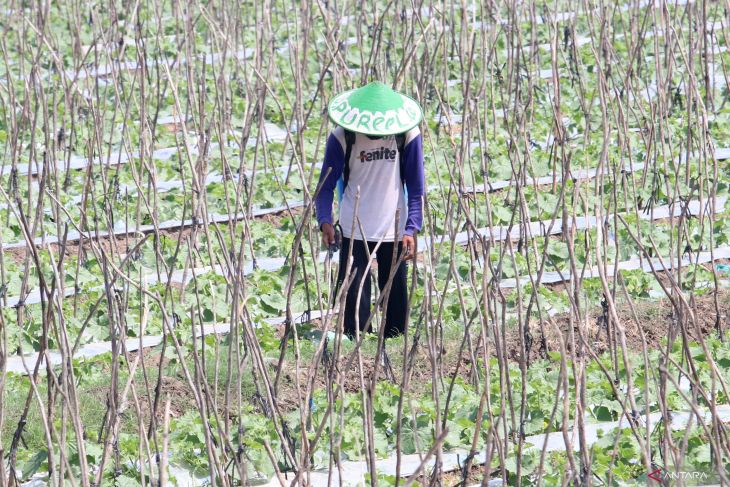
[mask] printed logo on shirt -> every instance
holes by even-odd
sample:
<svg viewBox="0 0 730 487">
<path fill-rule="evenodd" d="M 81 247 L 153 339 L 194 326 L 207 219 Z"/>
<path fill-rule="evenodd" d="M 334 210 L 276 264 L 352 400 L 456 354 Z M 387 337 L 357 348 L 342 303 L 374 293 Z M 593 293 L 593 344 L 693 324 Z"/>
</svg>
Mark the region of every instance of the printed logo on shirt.
<svg viewBox="0 0 730 487">
<path fill-rule="evenodd" d="M 364 150 L 360 152 L 359 157 L 361 163 L 368 161 L 387 160 L 394 161 L 397 154 L 396 150 L 383 147 L 379 147 L 381 148 L 365 152 Z"/>
</svg>

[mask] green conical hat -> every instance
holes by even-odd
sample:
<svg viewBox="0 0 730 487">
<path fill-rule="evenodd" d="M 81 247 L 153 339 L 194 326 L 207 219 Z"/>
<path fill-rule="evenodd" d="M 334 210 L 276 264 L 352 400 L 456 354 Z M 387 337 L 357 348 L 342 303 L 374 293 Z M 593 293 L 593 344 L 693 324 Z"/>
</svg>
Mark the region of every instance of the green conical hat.
<svg viewBox="0 0 730 487">
<path fill-rule="evenodd" d="M 411 98 L 395 91 L 385 84 L 378 82 L 372 82 L 363 87 L 341 93 L 332 99 L 328 108 L 329 116 L 332 121 L 346 129 L 363 134 L 380 136 L 391 135 L 405 132 L 416 126 L 421 120 L 423 115 L 422 110 L 418 103 Z"/>
</svg>

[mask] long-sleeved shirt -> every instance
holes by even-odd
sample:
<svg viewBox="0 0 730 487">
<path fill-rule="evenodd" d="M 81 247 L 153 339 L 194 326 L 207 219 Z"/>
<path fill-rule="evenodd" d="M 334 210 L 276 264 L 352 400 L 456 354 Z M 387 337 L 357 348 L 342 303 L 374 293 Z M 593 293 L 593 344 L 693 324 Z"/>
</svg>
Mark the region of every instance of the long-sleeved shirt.
<svg viewBox="0 0 730 487">
<path fill-rule="evenodd" d="M 373 138 L 357 133 L 349 162 L 349 178 L 340 203 L 340 222 L 343 236 L 372 241 L 393 241 L 404 235 L 412 235 L 420 230 L 422 225 L 422 210 L 425 185 L 422 139 L 420 131 L 417 127 L 406 133 L 404 147 L 404 178 L 400 173 L 400 161 L 395 137 Z M 326 144 L 324 160 L 319 182 L 322 187 L 315 201 L 317 219 L 320 226 L 325 223 L 332 223 L 332 209 L 335 189 L 344 169 L 346 144 L 344 130 L 338 126 L 330 135 Z M 395 228 L 396 212 L 399 212 L 398 220 L 399 228 Z M 407 191 L 407 206 L 402 182 L 403 180 Z M 357 220 L 353 219 L 357 210 Z"/>
</svg>

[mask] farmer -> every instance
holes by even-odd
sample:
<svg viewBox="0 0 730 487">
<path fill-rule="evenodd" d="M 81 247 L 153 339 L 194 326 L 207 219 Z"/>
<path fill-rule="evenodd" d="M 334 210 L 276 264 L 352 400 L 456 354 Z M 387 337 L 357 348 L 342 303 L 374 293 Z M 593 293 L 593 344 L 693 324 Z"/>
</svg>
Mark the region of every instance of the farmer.
<svg viewBox="0 0 730 487">
<path fill-rule="evenodd" d="M 384 333 L 387 338 L 404 333 L 408 314 L 407 301 L 407 270 L 405 261 L 413 258 L 416 250 L 416 235 L 422 224 L 422 202 L 425 190 L 422 139 L 418 126 L 422 118 L 422 110 L 417 102 L 382 83 L 373 82 L 363 87 L 339 94 L 330 103 L 328 109 L 330 119 L 338 125 L 328 137 L 319 183 L 322 187 L 315 201 L 316 213 L 324 244 L 330 246 L 338 244 L 332 218 L 333 192 L 340 181 L 339 223 L 342 236 L 338 285 L 344 281 L 350 249 L 352 253 L 351 283 L 346 296 L 344 331 L 350 338 L 356 335 L 356 326 L 364 332 L 370 316 L 371 296 L 371 281 L 368 266 L 368 254 L 376 250 L 379 289 L 383 290 L 390 277 L 392 264 L 399 264 L 395 271 L 385 312 Z"/>
</svg>

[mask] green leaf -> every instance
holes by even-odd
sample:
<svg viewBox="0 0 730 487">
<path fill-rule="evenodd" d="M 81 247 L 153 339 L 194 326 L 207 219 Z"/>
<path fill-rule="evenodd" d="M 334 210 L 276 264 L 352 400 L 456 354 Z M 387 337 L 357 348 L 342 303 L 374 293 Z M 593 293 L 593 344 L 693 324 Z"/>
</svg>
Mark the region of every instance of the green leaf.
<svg viewBox="0 0 730 487">
<path fill-rule="evenodd" d="M 554 351 L 547 352 L 550 359 L 551 360 L 555 362 L 560 362 L 562 356 L 560 352 Z"/>
<path fill-rule="evenodd" d="M 616 416 L 611 409 L 605 406 L 598 406 L 594 407 L 592 411 L 595 418 L 600 421 L 612 421 L 616 419 Z"/>
<path fill-rule="evenodd" d="M 46 450 L 41 450 L 34 455 L 26 462 L 22 465 L 21 470 L 23 477 L 28 478 L 35 474 L 40 470 L 42 466 L 47 465 L 48 454 Z"/>
<path fill-rule="evenodd" d="M 561 261 L 566 261 L 569 257 L 569 252 L 567 244 L 563 242 L 552 241 L 549 243 L 548 254 L 550 256 Z"/>
<path fill-rule="evenodd" d="M 699 446 L 696 450 L 695 458 L 697 463 L 704 464 L 711 464 L 711 448 L 709 443 L 706 443 Z"/>
<path fill-rule="evenodd" d="M 286 306 L 286 301 L 283 296 L 279 293 L 268 293 L 270 294 L 265 294 L 260 297 L 262 303 L 275 311 L 283 311 Z"/>
<path fill-rule="evenodd" d="M 141 485 L 135 478 L 129 477 L 125 475 L 121 475 L 115 479 L 117 487 L 138 487 Z"/>
<path fill-rule="evenodd" d="M 495 217 L 502 223 L 510 223 L 512 216 L 512 210 L 507 208 L 504 206 L 497 204 L 493 205 L 493 212 Z"/>
<path fill-rule="evenodd" d="M 389 452 L 389 444 L 388 439 L 385 433 L 382 429 L 375 429 L 374 442 L 375 450 L 378 455 L 382 457 L 386 456 Z"/>
</svg>

